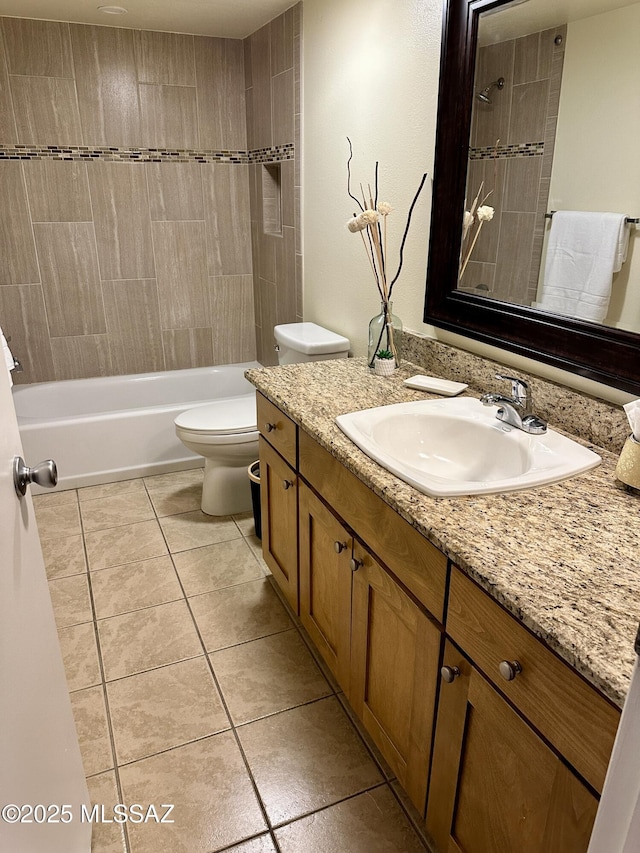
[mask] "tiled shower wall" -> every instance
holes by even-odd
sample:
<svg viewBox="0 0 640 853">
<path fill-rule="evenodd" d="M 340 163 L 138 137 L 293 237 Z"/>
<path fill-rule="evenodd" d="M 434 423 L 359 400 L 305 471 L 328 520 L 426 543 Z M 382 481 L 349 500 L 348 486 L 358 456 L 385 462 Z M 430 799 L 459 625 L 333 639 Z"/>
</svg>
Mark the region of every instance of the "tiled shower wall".
<svg viewBox="0 0 640 853">
<path fill-rule="evenodd" d="M 566 26 L 479 48 L 476 66 L 475 91 L 480 91 L 500 77 L 505 79 L 504 89 L 492 89 L 490 106 L 474 99 L 467 185 L 467 209 L 471 204 L 483 180 L 483 195 L 492 191 L 485 203 L 495 208 L 494 219 L 484 224 L 459 288 L 485 296 L 529 306 L 536 295 L 547 210 L 566 36 Z"/>
<path fill-rule="evenodd" d="M 245 51 L 243 41 L 9 18 L 2 18 L 2 56 L 0 59 L 0 321 L 25 372 L 13 376 L 18 383 L 180 368 L 253 359 L 256 351 L 249 188 L 253 157 L 277 159 L 287 146 L 260 151 L 249 150 L 245 106 Z M 290 102 L 276 88 L 273 112 L 277 124 L 280 104 Z M 283 277 L 274 273 L 267 279 L 275 291 Z M 276 303 L 277 322 L 288 321 Z"/>
<path fill-rule="evenodd" d="M 251 225 L 257 352 L 258 359 L 265 365 L 277 363 L 272 329 L 276 323 L 296 322 L 302 319 L 301 290 L 302 264 L 300 218 L 300 65 L 302 4 L 300 3 L 244 40 L 248 144 L 254 161 L 250 167 Z"/>
</svg>

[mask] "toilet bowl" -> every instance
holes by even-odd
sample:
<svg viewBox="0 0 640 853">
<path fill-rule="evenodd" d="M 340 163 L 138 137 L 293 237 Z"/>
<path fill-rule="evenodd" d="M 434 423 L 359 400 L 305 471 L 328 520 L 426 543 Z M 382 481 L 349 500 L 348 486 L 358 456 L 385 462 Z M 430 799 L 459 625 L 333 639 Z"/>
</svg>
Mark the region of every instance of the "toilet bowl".
<svg viewBox="0 0 640 853">
<path fill-rule="evenodd" d="M 175 419 L 176 434 L 188 449 L 205 458 L 205 465 L 201 506 L 203 512 L 212 515 L 229 515 L 245 512 L 251 509 L 250 487 L 247 477 L 247 468 L 258 456 L 258 438 L 255 393 L 243 396 L 214 402 L 185 411 Z"/>
<path fill-rule="evenodd" d="M 252 507 L 250 483 L 247 473 L 248 466 L 258 458 L 258 437 L 255 393 L 242 396 L 219 400 L 187 410 L 175 419 L 176 434 L 189 450 L 204 457 L 205 464 L 201 507 L 204 513 L 212 515 L 230 515 L 249 511 Z M 280 364 L 348 357 L 350 341 L 311 322 L 277 325 L 274 330 Z"/>
</svg>

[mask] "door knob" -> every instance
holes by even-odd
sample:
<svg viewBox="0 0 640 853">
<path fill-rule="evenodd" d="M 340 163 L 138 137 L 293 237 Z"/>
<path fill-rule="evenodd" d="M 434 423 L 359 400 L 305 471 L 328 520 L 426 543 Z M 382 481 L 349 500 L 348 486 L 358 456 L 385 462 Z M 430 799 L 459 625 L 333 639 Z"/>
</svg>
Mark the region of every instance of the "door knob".
<svg viewBox="0 0 640 853">
<path fill-rule="evenodd" d="M 350 568 L 354 573 L 360 569 L 363 565 L 363 561 L 356 558 L 352 557 L 350 561 Z"/>
<path fill-rule="evenodd" d="M 347 546 L 347 544 L 343 542 L 338 541 L 334 541 L 334 551 L 338 554 L 342 553 L 342 551 L 346 550 Z"/>
<path fill-rule="evenodd" d="M 293 482 L 290 480 L 284 479 L 283 482 L 283 486 L 284 490 L 288 490 L 289 489 L 293 486 Z"/>
<path fill-rule="evenodd" d="M 13 466 L 13 475 L 15 490 L 19 497 L 25 496 L 28 484 L 35 483 L 40 486 L 48 488 L 56 487 L 58 480 L 57 467 L 55 462 L 50 459 L 39 463 L 30 469 L 26 464 L 21 456 L 15 456 Z"/>
</svg>

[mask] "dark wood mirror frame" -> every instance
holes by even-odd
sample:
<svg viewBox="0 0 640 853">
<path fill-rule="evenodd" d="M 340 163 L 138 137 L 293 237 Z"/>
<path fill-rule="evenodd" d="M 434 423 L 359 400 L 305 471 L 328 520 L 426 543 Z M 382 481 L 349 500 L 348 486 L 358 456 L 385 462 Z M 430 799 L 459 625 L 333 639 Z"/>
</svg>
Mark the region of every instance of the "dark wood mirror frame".
<svg viewBox="0 0 640 853">
<path fill-rule="evenodd" d="M 478 14 L 506 5 L 511 0 L 445 0 L 430 240 L 424 320 L 440 328 L 538 360 L 625 391 L 640 394 L 640 334 L 629 332 L 458 291 L 457 285 L 470 130 L 478 22 Z"/>
</svg>

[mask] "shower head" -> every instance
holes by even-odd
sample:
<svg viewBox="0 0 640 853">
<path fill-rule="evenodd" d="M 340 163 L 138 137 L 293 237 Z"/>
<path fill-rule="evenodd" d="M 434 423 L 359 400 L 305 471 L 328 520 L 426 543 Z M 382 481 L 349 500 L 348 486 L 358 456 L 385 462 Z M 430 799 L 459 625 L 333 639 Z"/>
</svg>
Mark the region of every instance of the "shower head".
<svg viewBox="0 0 640 853">
<path fill-rule="evenodd" d="M 487 104 L 491 104 L 493 102 L 489 96 L 490 92 L 495 88 L 501 90 L 504 88 L 505 82 L 504 78 L 501 77 L 494 81 L 488 86 L 481 91 L 476 94 L 477 99 L 482 102 Z"/>
</svg>

